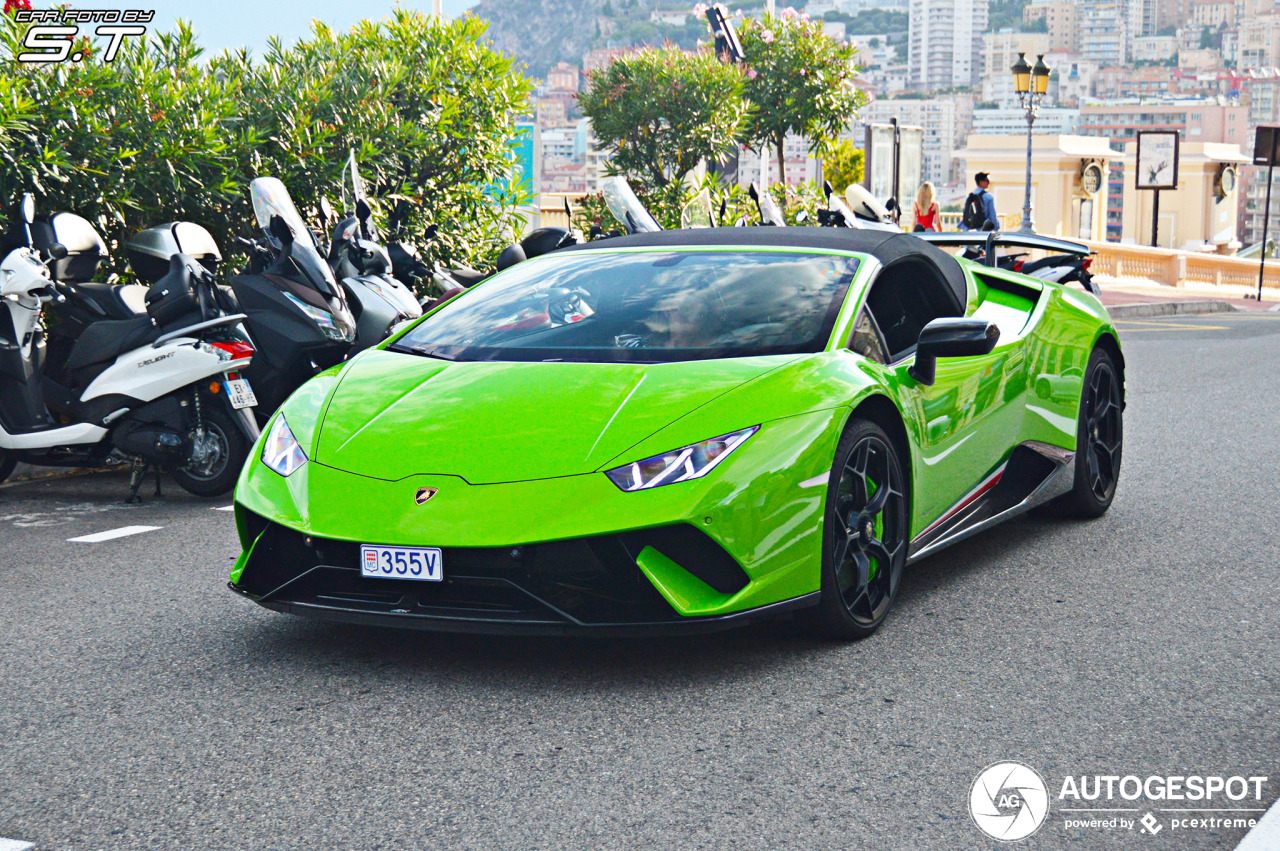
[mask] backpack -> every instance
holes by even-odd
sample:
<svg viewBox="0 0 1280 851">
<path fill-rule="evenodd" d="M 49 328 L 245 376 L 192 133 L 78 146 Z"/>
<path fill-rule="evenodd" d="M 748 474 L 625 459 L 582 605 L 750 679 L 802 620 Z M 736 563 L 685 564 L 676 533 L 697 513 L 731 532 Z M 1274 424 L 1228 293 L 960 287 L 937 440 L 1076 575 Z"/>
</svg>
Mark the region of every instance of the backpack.
<svg viewBox="0 0 1280 851">
<path fill-rule="evenodd" d="M 963 211 L 962 222 L 965 228 L 972 230 L 981 230 L 987 221 L 983 206 L 981 191 L 976 191 L 969 194 L 966 199 Z"/>
</svg>

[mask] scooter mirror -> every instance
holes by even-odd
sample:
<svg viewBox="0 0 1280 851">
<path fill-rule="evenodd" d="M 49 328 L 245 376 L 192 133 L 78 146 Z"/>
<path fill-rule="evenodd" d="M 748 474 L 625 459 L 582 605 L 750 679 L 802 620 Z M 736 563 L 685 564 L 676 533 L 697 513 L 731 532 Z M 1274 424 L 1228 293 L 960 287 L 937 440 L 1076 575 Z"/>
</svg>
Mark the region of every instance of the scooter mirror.
<svg viewBox="0 0 1280 851">
<path fill-rule="evenodd" d="M 328 222 L 334 219 L 335 215 L 332 207 L 326 196 L 322 196 L 319 203 L 319 213 L 322 227 L 327 226 Z"/>
<path fill-rule="evenodd" d="M 828 206 L 830 206 L 830 199 L 834 191 L 832 186 L 829 181 L 824 180 L 823 189 L 825 198 L 826 198 Z"/>
<path fill-rule="evenodd" d="M 30 193 L 24 193 L 21 204 L 21 210 L 24 221 L 28 224 L 34 223 L 35 215 L 35 204 L 33 195 Z"/>
<path fill-rule="evenodd" d="M 282 216 L 276 214 L 271 217 L 269 224 L 270 230 L 273 237 L 280 242 L 282 246 L 287 248 L 294 240 L 294 234 Z"/>
<path fill-rule="evenodd" d="M 49 257 L 54 260 L 61 260 L 66 258 L 69 254 L 68 249 L 63 245 L 59 243 L 52 243 L 47 247 L 46 251 Z"/>
<path fill-rule="evenodd" d="M 356 204 L 356 216 L 362 223 L 367 221 L 370 217 L 372 212 L 370 207 L 364 198 L 358 198 Z"/>
<path fill-rule="evenodd" d="M 809 219 L 807 211 L 801 210 L 796 216 L 796 224 L 804 224 Z"/>
</svg>

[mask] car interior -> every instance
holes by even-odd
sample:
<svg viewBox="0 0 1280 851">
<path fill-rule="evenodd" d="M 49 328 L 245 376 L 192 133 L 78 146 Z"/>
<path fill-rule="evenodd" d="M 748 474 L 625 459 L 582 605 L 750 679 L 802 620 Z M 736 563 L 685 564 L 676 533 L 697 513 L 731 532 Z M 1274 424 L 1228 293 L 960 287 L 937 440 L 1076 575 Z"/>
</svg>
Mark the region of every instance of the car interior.
<svg viewBox="0 0 1280 851">
<path fill-rule="evenodd" d="M 874 281 L 867 299 L 867 308 L 883 339 L 883 347 L 889 363 L 899 360 L 914 352 L 921 330 L 931 321 L 940 317 L 964 315 L 957 307 L 949 285 L 931 263 L 918 258 L 906 257 L 885 266 Z M 858 351 L 858 345 L 867 347 L 865 326 L 861 323 L 863 339 L 859 344 L 859 329 L 855 329 L 854 351 Z M 875 352 L 859 351 L 876 360 Z"/>
</svg>

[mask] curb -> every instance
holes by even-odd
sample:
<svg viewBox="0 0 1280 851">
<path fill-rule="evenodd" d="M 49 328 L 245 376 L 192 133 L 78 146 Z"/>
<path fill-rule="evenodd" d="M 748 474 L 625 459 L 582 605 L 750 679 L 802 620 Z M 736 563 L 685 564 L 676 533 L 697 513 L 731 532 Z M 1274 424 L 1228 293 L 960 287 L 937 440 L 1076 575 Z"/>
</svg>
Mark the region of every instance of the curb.
<svg viewBox="0 0 1280 851">
<path fill-rule="evenodd" d="M 108 467 L 49 467 L 35 466 L 19 463 L 15 469 L 14 473 L 0 484 L 0 489 L 44 480 L 73 477 L 128 469 L 127 465 Z M 0 846 L 0 851 L 4 848 Z"/>
<path fill-rule="evenodd" d="M 1225 301 L 1212 299 L 1176 301 L 1133 303 L 1115 305 L 1106 308 L 1113 318 L 1131 318 L 1235 312 L 1238 308 Z"/>
</svg>

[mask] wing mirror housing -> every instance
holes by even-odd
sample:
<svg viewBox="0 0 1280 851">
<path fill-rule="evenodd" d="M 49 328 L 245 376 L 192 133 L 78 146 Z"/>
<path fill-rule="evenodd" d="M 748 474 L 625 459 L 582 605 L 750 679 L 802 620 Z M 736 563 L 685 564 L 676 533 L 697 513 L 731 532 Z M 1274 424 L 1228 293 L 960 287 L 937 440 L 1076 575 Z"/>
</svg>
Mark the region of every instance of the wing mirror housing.
<svg viewBox="0 0 1280 851">
<path fill-rule="evenodd" d="M 29 225 L 35 222 L 35 202 L 32 193 L 24 193 L 21 203 L 21 212 L 24 222 Z"/>
<path fill-rule="evenodd" d="M 931 385 L 936 382 L 936 359 L 944 357 L 971 357 L 989 354 L 994 348 L 1001 332 L 996 324 L 979 319 L 954 317 L 934 319 L 921 330 L 917 345 L 914 364 L 908 372 L 921 385 Z"/>
<path fill-rule="evenodd" d="M 62 260 L 69 256 L 68 250 L 64 245 L 55 242 L 50 244 L 46 249 L 49 258 L 53 260 Z"/>
</svg>

